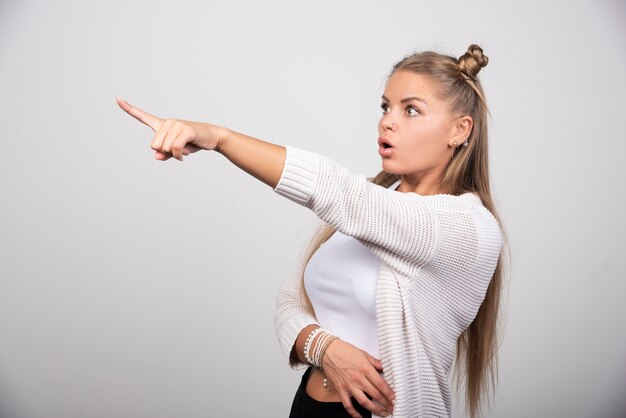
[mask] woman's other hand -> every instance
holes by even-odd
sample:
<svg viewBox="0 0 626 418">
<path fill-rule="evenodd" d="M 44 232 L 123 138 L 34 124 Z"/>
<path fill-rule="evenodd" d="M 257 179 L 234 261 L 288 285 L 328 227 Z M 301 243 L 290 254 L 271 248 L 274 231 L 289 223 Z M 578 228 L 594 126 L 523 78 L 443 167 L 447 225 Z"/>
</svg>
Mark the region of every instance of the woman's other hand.
<svg viewBox="0 0 626 418">
<path fill-rule="evenodd" d="M 116 101 L 121 108 L 133 117 L 151 128 L 155 134 L 150 145 L 155 152 L 155 158 L 159 160 L 166 160 L 172 157 L 182 161 L 184 156 L 202 150 L 219 150 L 223 139 L 227 135 L 228 129 L 221 127 L 204 123 L 173 119 L 161 119 L 142 110 L 117 97 Z"/>
<path fill-rule="evenodd" d="M 351 344 L 338 338 L 329 345 L 322 360 L 322 367 L 332 387 L 339 393 L 343 406 L 352 417 L 358 418 L 362 417 L 353 406 L 350 397 L 352 396 L 364 407 L 376 415 L 386 416 L 385 412 L 393 414 L 393 403 L 395 399 L 395 393 L 379 373 L 383 371 L 381 362 L 366 352 Z M 369 394 L 378 404 L 369 399 L 365 394 Z"/>
</svg>

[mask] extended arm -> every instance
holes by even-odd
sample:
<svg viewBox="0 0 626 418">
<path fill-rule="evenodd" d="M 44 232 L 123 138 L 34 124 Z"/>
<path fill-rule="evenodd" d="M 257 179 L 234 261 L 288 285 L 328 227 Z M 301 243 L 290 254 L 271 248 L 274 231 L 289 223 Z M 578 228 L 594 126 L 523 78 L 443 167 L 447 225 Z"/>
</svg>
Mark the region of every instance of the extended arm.
<svg viewBox="0 0 626 418">
<path fill-rule="evenodd" d="M 291 146 L 282 146 L 263 141 L 225 128 L 205 123 L 171 119 L 160 119 L 119 99 L 118 104 L 129 114 L 152 128 L 155 133 L 151 146 L 156 151 L 155 158 L 163 160 L 172 156 L 182 161 L 183 156 L 201 149 L 214 150 L 222 154 L 237 166 L 271 187 L 279 194 L 311 210 L 321 219 L 336 229 L 367 244 L 376 255 L 388 261 L 393 267 L 406 273 L 425 264 L 433 254 L 437 239 L 437 218 L 422 196 L 414 193 L 397 193 L 369 182 L 364 176 L 356 175 L 328 157 Z"/>
</svg>

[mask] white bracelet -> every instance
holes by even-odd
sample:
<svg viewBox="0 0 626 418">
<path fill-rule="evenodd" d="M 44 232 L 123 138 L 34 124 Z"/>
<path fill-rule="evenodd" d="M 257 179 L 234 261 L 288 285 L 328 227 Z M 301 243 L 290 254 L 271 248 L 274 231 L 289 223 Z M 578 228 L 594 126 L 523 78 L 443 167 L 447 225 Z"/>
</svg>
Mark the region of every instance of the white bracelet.
<svg viewBox="0 0 626 418">
<path fill-rule="evenodd" d="M 333 335 L 326 331 L 324 331 L 318 339 L 313 353 L 313 358 L 314 362 L 317 367 L 321 367 L 321 363 L 320 362 L 321 358 L 321 354 L 322 348 L 325 344 L 328 339 Z"/>
<path fill-rule="evenodd" d="M 308 351 L 310 347 L 310 343 L 312 340 L 313 335 L 315 334 L 317 329 L 319 329 L 319 327 L 311 331 L 306 340 L 304 346 L 304 355 L 307 363 L 310 363 L 309 358 L 310 358 L 308 352 Z"/>
<path fill-rule="evenodd" d="M 309 334 L 305 343 L 304 352 L 305 357 L 306 361 L 310 364 L 315 365 L 310 355 L 311 353 L 311 346 L 315 337 L 318 333 L 323 331 L 322 327 L 318 327 Z"/>
</svg>

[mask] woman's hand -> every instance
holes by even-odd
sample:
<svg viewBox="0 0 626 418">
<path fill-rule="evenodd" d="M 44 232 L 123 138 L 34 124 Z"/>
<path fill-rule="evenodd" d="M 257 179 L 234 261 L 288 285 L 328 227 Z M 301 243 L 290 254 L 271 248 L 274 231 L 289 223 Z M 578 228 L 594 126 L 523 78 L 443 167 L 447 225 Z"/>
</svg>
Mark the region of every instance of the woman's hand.
<svg viewBox="0 0 626 418">
<path fill-rule="evenodd" d="M 352 417 L 362 418 L 353 406 L 350 397 L 353 396 L 361 405 L 375 414 L 385 416 L 385 411 L 392 414 L 395 397 L 394 392 L 379 373 L 383 371 L 381 362 L 368 353 L 341 339 L 337 339 L 330 344 L 326 351 L 322 360 L 322 367 L 332 387 L 339 393 L 343 406 Z M 369 395 L 376 401 L 381 405 L 376 404 L 365 395 Z"/>
<path fill-rule="evenodd" d="M 117 96 L 116 100 L 119 106 L 130 115 L 151 128 L 155 134 L 150 145 L 155 151 L 155 158 L 159 160 L 166 160 L 172 157 L 182 161 L 184 156 L 202 149 L 207 150 L 218 150 L 229 129 L 204 123 L 173 119 L 161 119 L 131 105 Z"/>
</svg>

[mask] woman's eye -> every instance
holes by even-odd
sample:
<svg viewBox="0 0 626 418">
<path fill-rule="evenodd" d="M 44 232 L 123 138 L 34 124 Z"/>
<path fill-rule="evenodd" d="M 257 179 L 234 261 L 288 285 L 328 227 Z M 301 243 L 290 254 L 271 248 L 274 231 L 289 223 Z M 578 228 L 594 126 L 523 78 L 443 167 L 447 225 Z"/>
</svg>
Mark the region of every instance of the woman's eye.
<svg viewBox="0 0 626 418">
<path fill-rule="evenodd" d="M 381 109 L 382 109 L 383 113 L 387 113 L 388 111 L 388 105 L 385 103 L 384 103 L 380 105 Z"/>
<path fill-rule="evenodd" d="M 409 106 L 411 107 L 407 107 L 406 111 L 409 116 L 414 116 L 418 114 L 420 114 L 419 113 L 415 107 Z"/>
</svg>

